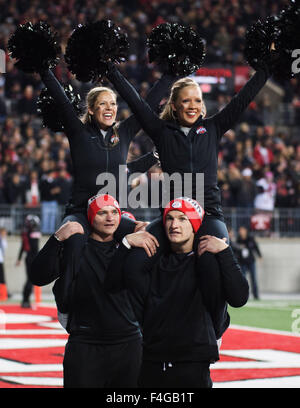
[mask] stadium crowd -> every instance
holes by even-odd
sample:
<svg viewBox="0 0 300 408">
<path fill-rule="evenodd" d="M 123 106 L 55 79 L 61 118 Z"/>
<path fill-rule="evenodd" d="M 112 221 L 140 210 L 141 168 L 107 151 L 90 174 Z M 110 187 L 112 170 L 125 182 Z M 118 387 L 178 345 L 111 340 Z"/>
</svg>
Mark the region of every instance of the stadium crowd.
<svg viewBox="0 0 300 408">
<path fill-rule="evenodd" d="M 204 65 L 227 67 L 246 66 L 243 51 L 246 28 L 259 18 L 278 13 L 287 1 L 262 0 L 258 2 L 235 0 L 228 2 L 224 0 L 157 1 L 145 0 L 126 1 L 110 0 L 64 0 L 50 1 L 0 0 L 1 11 L 0 20 L 0 48 L 5 50 L 10 36 L 19 24 L 28 21 L 46 20 L 58 33 L 63 50 L 72 31 L 77 25 L 101 19 L 111 19 L 127 32 L 130 45 L 130 58 L 121 68 L 127 77 L 139 90 L 143 96 L 160 75 L 159 68 L 147 61 L 146 39 L 154 26 L 165 21 L 182 23 L 193 26 L 207 42 L 207 51 Z M 289 81 L 274 84 L 282 91 L 281 112 L 278 107 L 273 112 L 268 96 L 252 103 L 236 128 L 229 131 L 223 137 L 219 154 L 219 182 L 222 189 L 223 206 L 260 208 L 269 211 L 275 207 L 296 207 L 300 205 L 300 84 L 298 77 Z M 6 73 L 0 75 L 0 204 L 23 204 L 34 207 L 44 201 L 54 201 L 62 205 L 67 202 L 72 184 L 72 162 L 70 156 L 68 140 L 62 132 L 54 133 L 42 126 L 41 118 L 37 114 L 37 98 L 43 86 L 38 75 L 27 75 L 16 69 L 7 55 Z M 62 58 L 54 73 L 62 83 L 71 83 L 83 99 L 91 85 L 78 82 L 69 72 Z M 152 141 L 141 131 L 131 145 L 128 162 L 153 149 Z M 208 105 L 208 116 L 221 108 L 234 94 L 220 88 L 211 95 Z M 119 100 L 119 120 L 131 114 L 125 103 Z M 161 172 L 159 166 L 153 166 L 146 177 L 154 177 Z M 279 114 L 283 120 L 279 126 L 277 121 Z"/>
</svg>

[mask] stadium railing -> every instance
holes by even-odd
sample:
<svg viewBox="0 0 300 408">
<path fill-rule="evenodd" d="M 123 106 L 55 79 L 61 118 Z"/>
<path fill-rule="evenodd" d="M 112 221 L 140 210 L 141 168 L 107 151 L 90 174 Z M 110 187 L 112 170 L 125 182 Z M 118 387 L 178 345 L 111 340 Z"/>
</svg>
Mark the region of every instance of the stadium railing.
<svg viewBox="0 0 300 408">
<path fill-rule="evenodd" d="M 241 225 L 245 226 L 255 232 L 256 236 L 287 237 L 300 237 L 300 208 L 276 208 L 271 212 L 261 211 L 251 208 L 232 207 L 234 208 L 223 208 L 225 220 L 228 227 L 236 232 Z M 20 234 L 27 215 L 32 214 L 42 217 L 41 211 L 41 207 L 27 207 L 19 204 L 11 205 L 2 205 L 0 207 L 0 227 L 5 227 L 10 235 Z M 160 209 L 142 208 L 136 209 L 127 209 L 139 220 L 151 221 L 160 216 Z M 64 206 L 59 206 L 56 215 L 56 227 L 58 227 L 64 214 Z"/>
</svg>

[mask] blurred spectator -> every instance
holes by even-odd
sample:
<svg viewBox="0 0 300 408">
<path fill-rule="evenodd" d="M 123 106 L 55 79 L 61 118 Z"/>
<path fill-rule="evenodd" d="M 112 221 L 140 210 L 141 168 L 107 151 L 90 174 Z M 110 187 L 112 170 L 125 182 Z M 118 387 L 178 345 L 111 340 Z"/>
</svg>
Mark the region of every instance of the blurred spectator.
<svg viewBox="0 0 300 408">
<path fill-rule="evenodd" d="M 262 166 L 269 165 L 273 160 L 274 155 L 271 149 L 270 145 L 271 139 L 266 136 L 261 139 L 261 141 L 257 141 L 257 142 L 254 148 L 254 152 L 253 154 L 254 158 L 260 166 Z"/>
<path fill-rule="evenodd" d="M 57 201 L 59 205 L 66 205 L 70 197 L 72 185 L 72 178 L 65 168 L 65 165 L 61 165 L 63 166 L 57 172 L 56 184 L 59 189 L 59 192 L 57 197 Z"/>
<path fill-rule="evenodd" d="M 41 176 L 41 180 L 39 185 L 41 205 L 41 218 L 42 216 L 41 225 L 41 230 L 42 234 L 54 234 L 56 226 L 56 221 L 58 205 L 58 199 L 61 192 L 61 188 L 57 182 L 57 175 L 55 169 L 48 169 L 46 173 Z"/>
<path fill-rule="evenodd" d="M 237 195 L 237 205 L 241 207 L 246 207 L 253 208 L 254 206 L 254 200 L 256 196 L 257 190 L 255 183 L 252 177 L 253 171 L 249 168 L 245 168 L 242 172 L 242 176 L 240 188 Z"/>
<path fill-rule="evenodd" d="M 230 163 L 227 175 L 227 179 L 229 184 L 231 195 L 234 205 L 232 206 L 236 205 L 238 199 L 238 195 L 241 187 L 242 177 L 240 170 L 234 165 L 236 164 Z"/>
<path fill-rule="evenodd" d="M 259 292 L 257 279 L 256 272 L 256 261 L 255 256 L 262 257 L 259 247 L 253 236 L 249 233 L 248 229 L 244 226 L 240 226 L 238 233 L 237 243 L 240 249 L 240 254 L 239 261 L 242 271 L 246 275 L 248 271 L 250 274 L 251 289 L 254 297 L 257 301 L 259 298 Z"/>
<path fill-rule="evenodd" d="M 5 254 L 7 247 L 7 233 L 5 228 L 1 227 L 0 230 L 0 301 L 6 301 L 8 297 L 6 281 L 5 276 L 5 269 L 4 262 Z"/>
<path fill-rule="evenodd" d="M 40 202 L 39 183 L 38 177 L 38 173 L 36 170 L 32 170 L 30 174 L 30 179 L 28 183 L 27 182 L 26 195 L 26 205 L 29 207 L 34 207 L 38 206 Z"/>
<path fill-rule="evenodd" d="M 4 88 L 2 87 L 0 87 L 0 125 L 4 123 L 6 119 L 7 115 L 7 110 L 4 97 Z"/>
<path fill-rule="evenodd" d="M 17 260 L 16 261 L 16 266 L 20 265 L 23 253 L 26 253 L 25 262 L 26 280 L 23 289 L 21 307 L 26 308 L 31 308 L 30 297 L 32 292 L 33 286 L 29 278 L 30 270 L 33 260 L 39 252 L 39 242 L 41 234 L 40 231 L 40 220 L 38 216 L 29 214 L 25 219 L 23 228 L 21 234 L 21 244 Z"/>
<path fill-rule="evenodd" d="M 5 188 L 5 194 L 7 203 L 12 204 L 24 204 L 25 202 L 25 187 L 24 183 L 21 182 L 19 174 L 15 173 L 7 180 Z"/>
<path fill-rule="evenodd" d="M 289 207 L 296 207 L 297 204 L 296 199 L 296 189 L 294 185 L 294 183 L 292 179 L 289 175 L 284 172 L 282 172 L 282 173 L 278 175 L 276 183 L 276 197 L 275 206 L 278 207 L 288 208 Z"/>
<path fill-rule="evenodd" d="M 223 156 L 223 159 L 227 165 L 230 163 L 232 163 L 235 159 L 237 153 L 236 144 L 236 135 L 234 131 L 233 130 L 229 130 L 225 134 L 221 143 L 221 147 Z"/>
<path fill-rule="evenodd" d="M 24 92 L 23 97 L 19 100 L 17 108 L 17 113 L 20 114 L 35 115 L 37 107 L 36 102 L 37 102 L 36 98 L 34 94 L 34 90 L 32 85 L 27 85 L 24 90 Z"/>
<path fill-rule="evenodd" d="M 274 209 L 276 194 L 276 185 L 273 181 L 273 172 L 267 171 L 263 177 L 257 181 L 256 185 L 258 189 L 258 193 L 254 201 L 254 205 L 256 209 L 266 211 L 273 211 Z"/>
</svg>

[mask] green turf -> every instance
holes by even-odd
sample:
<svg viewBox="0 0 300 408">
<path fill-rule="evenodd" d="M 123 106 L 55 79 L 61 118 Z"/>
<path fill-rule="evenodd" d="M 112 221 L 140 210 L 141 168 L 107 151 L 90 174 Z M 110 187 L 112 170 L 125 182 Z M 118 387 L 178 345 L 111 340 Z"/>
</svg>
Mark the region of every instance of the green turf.
<svg viewBox="0 0 300 408">
<path fill-rule="evenodd" d="M 229 307 L 229 312 L 231 319 L 231 324 L 241 325 L 261 328 L 281 330 L 300 334 L 300 300 L 258 300 L 260 301 L 249 300 L 245 306 L 241 308 L 235 308 Z M 43 300 L 43 303 L 47 303 L 54 304 L 54 300 L 51 298 Z M 20 303 L 15 299 L 8 299 L 7 303 Z M 0 310 L 1 308 L 1 302 L 0 304 Z"/>
<path fill-rule="evenodd" d="M 231 324 L 243 325 L 247 326 L 280 330 L 282 330 L 296 333 L 300 333 L 300 301 L 268 300 L 255 301 L 249 300 L 245 306 L 241 308 L 235 308 L 229 307 L 229 312 L 231 319 Z"/>
</svg>

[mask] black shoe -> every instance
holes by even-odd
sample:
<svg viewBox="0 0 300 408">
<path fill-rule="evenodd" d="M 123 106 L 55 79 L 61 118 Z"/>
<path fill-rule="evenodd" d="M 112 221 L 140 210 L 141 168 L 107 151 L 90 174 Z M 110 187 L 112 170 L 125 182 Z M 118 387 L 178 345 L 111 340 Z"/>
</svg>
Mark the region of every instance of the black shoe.
<svg viewBox="0 0 300 408">
<path fill-rule="evenodd" d="M 29 301 L 24 301 L 21 303 L 21 307 L 24 308 L 31 308 L 31 305 Z"/>
</svg>

